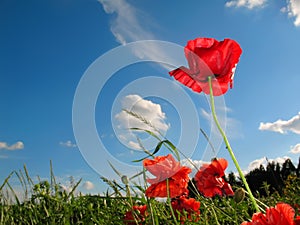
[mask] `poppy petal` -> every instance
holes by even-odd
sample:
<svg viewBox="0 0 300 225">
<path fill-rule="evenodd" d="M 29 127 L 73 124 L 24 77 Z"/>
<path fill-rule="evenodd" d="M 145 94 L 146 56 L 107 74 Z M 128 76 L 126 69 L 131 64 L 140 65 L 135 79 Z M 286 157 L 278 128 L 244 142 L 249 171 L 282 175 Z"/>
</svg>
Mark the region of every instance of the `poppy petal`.
<svg viewBox="0 0 300 225">
<path fill-rule="evenodd" d="M 200 86 L 195 80 L 191 78 L 189 74 L 185 72 L 185 71 L 189 70 L 185 67 L 181 67 L 169 72 L 169 73 L 172 77 L 173 75 L 175 79 L 186 86 L 190 88 L 194 91 L 200 93 L 202 90 Z"/>
<path fill-rule="evenodd" d="M 188 174 L 192 171 L 190 168 L 180 165 L 180 163 L 175 160 L 171 154 L 166 155 L 168 156 L 159 156 L 152 159 L 145 159 L 143 162 L 144 167 L 151 173 L 156 177 L 154 178 L 148 178 L 147 182 L 151 184 L 145 191 L 146 196 L 151 197 L 167 197 L 169 192 L 170 198 L 176 197 L 188 192 L 187 185 L 188 187 L 189 178 Z"/>
</svg>

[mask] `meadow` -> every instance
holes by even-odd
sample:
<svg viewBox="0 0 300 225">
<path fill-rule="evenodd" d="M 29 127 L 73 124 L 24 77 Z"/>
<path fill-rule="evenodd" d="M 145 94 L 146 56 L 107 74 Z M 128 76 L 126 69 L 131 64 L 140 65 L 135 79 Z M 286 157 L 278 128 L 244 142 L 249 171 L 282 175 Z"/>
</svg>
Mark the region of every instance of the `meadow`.
<svg viewBox="0 0 300 225">
<path fill-rule="evenodd" d="M 144 195 L 145 190 L 144 186 L 130 184 L 125 181 L 126 177 L 123 177 L 124 183 L 117 183 L 116 181 L 101 177 L 109 186 L 107 193 L 99 193 L 99 195 L 83 195 L 75 190 L 80 184 L 81 180 L 73 182 L 68 192 L 58 184 L 57 185 L 51 164 L 50 165 L 50 176 L 48 180 L 40 180 L 34 183 L 27 170 L 26 166 L 21 170 L 12 172 L 2 184 L 0 188 L 0 224 L 6 225 L 23 224 L 33 225 L 34 224 L 205 224 L 209 225 L 220 224 L 240 224 L 244 221 L 249 221 L 255 211 L 249 198 L 242 187 L 243 186 L 239 179 L 234 177 L 232 173 L 226 176 L 226 180 L 230 182 L 235 193 L 233 196 L 215 196 L 211 198 L 207 198 L 199 193 L 193 196 L 196 200 L 200 202 L 200 208 L 192 212 L 188 209 L 186 210 L 175 211 L 171 203 L 174 199 L 167 198 L 158 201 L 154 198 L 149 198 Z M 252 171 L 246 175 L 250 187 L 256 188 L 254 193 L 259 206 L 264 209 L 268 206 L 275 206 L 277 203 L 282 202 L 289 204 L 295 209 L 296 215 L 300 215 L 300 175 L 299 164 L 297 169 L 289 160 L 280 166 L 270 163 L 266 168 L 261 167 Z M 16 193 L 10 183 L 10 179 L 14 176 L 17 176 L 22 187 L 22 193 Z M 136 206 L 147 206 L 147 212 L 141 212 L 141 210 L 131 210 Z M 260 187 L 256 186 L 261 183 Z M 191 186 L 189 189 L 192 192 Z"/>
</svg>

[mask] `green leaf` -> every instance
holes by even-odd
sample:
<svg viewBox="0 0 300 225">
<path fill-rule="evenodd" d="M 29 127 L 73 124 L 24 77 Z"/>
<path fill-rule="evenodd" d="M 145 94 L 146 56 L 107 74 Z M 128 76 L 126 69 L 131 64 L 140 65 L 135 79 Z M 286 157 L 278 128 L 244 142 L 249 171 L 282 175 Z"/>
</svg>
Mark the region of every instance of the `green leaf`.
<svg viewBox="0 0 300 225">
<path fill-rule="evenodd" d="M 161 140 L 155 133 L 149 130 L 141 128 L 130 128 L 131 130 L 142 131 L 146 132 L 147 133 L 158 140 Z"/>
<path fill-rule="evenodd" d="M 124 176 L 123 175 L 108 161 L 109 164 L 117 175 L 120 177 Z"/>
<path fill-rule="evenodd" d="M 168 145 L 170 148 L 168 149 L 172 151 L 173 152 L 174 152 L 175 155 L 178 161 L 180 160 L 179 152 L 175 145 L 171 142 L 168 140 L 164 140 L 163 143 Z"/>
</svg>

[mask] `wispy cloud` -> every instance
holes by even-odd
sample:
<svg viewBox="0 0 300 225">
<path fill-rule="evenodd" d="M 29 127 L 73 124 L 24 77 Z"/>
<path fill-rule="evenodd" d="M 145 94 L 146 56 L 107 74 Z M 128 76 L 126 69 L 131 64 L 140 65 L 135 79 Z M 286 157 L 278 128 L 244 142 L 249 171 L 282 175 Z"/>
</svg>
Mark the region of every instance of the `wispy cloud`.
<svg viewBox="0 0 300 225">
<path fill-rule="evenodd" d="M 0 142 L 0 151 L 1 149 L 8 150 L 12 150 L 10 151 L 16 150 L 20 150 L 24 148 L 24 143 L 20 141 L 19 141 L 15 143 L 11 145 L 10 145 L 5 142 Z"/>
<path fill-rule="evenodd" d="M 291 146 L 290 152 L 294 154 L 299 154 L 300 152 L 300 143 L 296 144 L 295 146 Z"/>
<path fill-rule="evenodd" d="M 283 134 L 287 133 L 289 131 L 298 134 L 300 134 L 300 112 L 295 116 L 288 120 L 282 120 L 280 119 L 274 122 L 269 122 L 265 123 L 261 122 L 259 128 L 259 130 L 266 130 L 276 132 Z"/>
<path fill-rule="evenodd" d="M 115 1 L 107 0 L 99 0 L 103 7 L 106 13 L 110 14 L 114 14 L 116 15 L 111 23 L 111 31 L 119 43 L 124 44 L 128 42 L 154 38 L 154 35 L 150 32 L 144 29 L 140 19 L 141 17 L 141 12 L 137 9 L 128 3 L 124 0 L 113 0 Z"/>
<path fill-rule="evenodd" d="M 226 8 L 227 7 L 237 7 L 235 8 L 244 7 L 249 9 L 260 8 L 261 8 L 265 6 L 267 2 L 267 0 L 232 0 L 225 3 Z"/>
<path fill-rule="evenodd" d="M 111 25 L 110 29 L 117 41 L 123 45 L 130 42 L 146 40 L 156 40 L 157 38 L 152 31 L 150 31 L 149 27 L 152 27 L 153 21 L 146 17 L 144 13 L 130 4 L 125 0 L 97 0 L 102 4 L 104 11 L 108 14 L 113 14 L 114 16 L 111 21 Z M 161 47 L 154 43 L 145 42 L 145 44 L 140 44 L 138 50 L 134 50 L 134 54 L 138 57 L 142 59 L 148 59 L 159 62 L 164 61 L 167 59 L 174 58 L 174 56 L 162 50 Z M 163 64 L 160 65 L 166 69 L 170 69 L 169 65 Z"/>
<path fill-rule="evenodd" d="M 73 143 L 69 140 L 68 140 L 64 142 L 63 141 L 59 142 L 60 145 L 64 147 L 73 148 L 77 147 L 77 145 Z"/>
<path fill-rule="evenodd" d="M 194 160 L 190 158 L 186 159 L 187 158 L 183 159 L 179 162 L 184 166 L 188 166 L 187 167 L 191 168 L 192 171 L 190 175 L 192 177 L 194 177 L 197 172 L 203 164 L 208 164 L 211 162 L 199 160 Z"/>
<path fill-rule="evenodd" d="M 165 133 L 169 129 L 170 125 L 166 121 L 166 116 L 161 107 L 160 104 L 157 104 L 149 100 L 144 99 L 138 95 L 128 95 L 123 98 L 122 103 L 122 108 L 134 113 L 139 116 L 143 118 L 150 123 L 150 125 L 131 115 L 124 111 L 122 111 L 115 115 L 115 118 L 118 122 L 118 126 L 117 126 L 119 134 L 118 136 L 120 140 L 125 141 L 128 146 L 134 149 L 140 149 L 139 144 L 136 140 L 136 136 L 131 133 L 129 129 L 132 128 L 137 128 L 149 130 L 157 134 L 158 132 Z"/>
<path fill-rule="evenodd" d="M 287 0 L 287 6 L 281 8 L 281 12 L 286 13 L 289 15 L 287 16 L 294 18 L 294 25 L 298 27 L 299 25 L 300 27 L 300 1 L 298 0 Z"/>
<path fill-rule="evenodd" d="M 132 149 L 137 149 L 135 150 L 140 149 L 141 149 L 141 147 L 139 143 L 132 141 L 128 141 L 128 146 Z"/>
</svg>

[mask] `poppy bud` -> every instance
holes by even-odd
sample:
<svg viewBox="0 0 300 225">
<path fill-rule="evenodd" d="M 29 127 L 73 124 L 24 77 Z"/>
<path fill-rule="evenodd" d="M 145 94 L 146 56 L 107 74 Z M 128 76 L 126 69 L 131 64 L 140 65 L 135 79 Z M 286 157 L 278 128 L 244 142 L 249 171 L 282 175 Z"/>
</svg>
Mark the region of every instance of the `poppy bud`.
<svg viewBox="0 0 300 225">
<path fill-rule="evenodd" d="M 122 182 L 126 185 L 128 185 L 129 182 L 127 176 L 125 175 L 124 174 L 121 178 Z"/>
<path fill-rule="evenodd" d="M 243 188 L 238 188 L 235 192 L 234 196 L 234 200 L 237 204 L 238 203 L 242 202 L 245 196 L 245 192 Z"/>
</svg>

